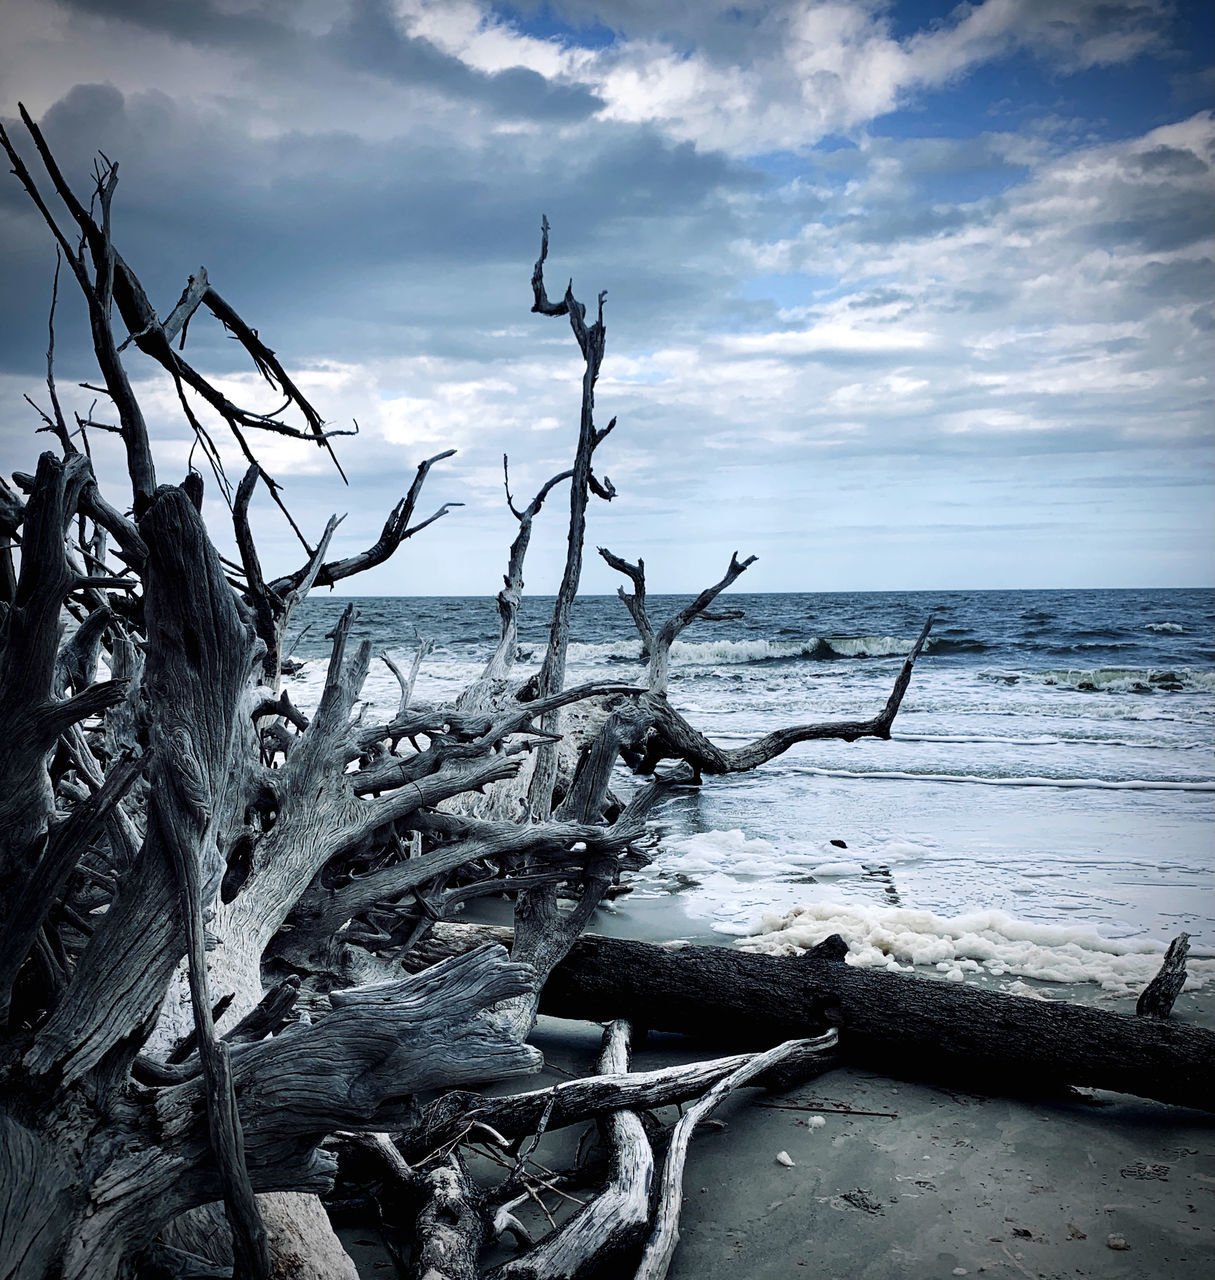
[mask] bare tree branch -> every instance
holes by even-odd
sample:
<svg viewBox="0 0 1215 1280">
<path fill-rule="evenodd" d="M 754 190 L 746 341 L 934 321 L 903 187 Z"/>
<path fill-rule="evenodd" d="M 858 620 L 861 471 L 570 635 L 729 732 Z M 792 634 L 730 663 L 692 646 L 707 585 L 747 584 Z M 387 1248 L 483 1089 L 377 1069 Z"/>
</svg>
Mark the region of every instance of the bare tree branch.
<svg viewBox="0 0 1215 1280">
<path fill-rule="evenodd" d="M 648 679 L 651 692 L 655 694 L 665 693 L 669 675 L 669 663 L 670 647 L 679 634 L 706 609 L 721 592 L 730 585 L 756 560 L 755 555 L 740 563 L 735 552 L 723 578 L 700 593 L 691 603 L 664 622 L 655 635 L 650 656 Z"/>
<path fill-rule="evenodd" d="M 802 741 L 833 739 L 853 741 L 863 737 L 889 738 L 892 726 L 911 678 L 912 671 L 928 637 L 933 621 L 930 617 L 904 662 L 887 702 L 880 712 L 869 720 L 828 722 L 780 728 L 744 746 L 731 749 L 718 747 L 692 726 L 663 699 L 654 701 L 653 731 L 646 743 L 646 754 L 640 770 L 648 773 L 662 758 L 684 759 L 699 772 L 717 774 L 745 771 L 758 767 Z"/>
<path fill-rule="evenodd" d="M 315 584 L 327 586 L 381 564 L 389 558 L 401 543 L 438 519 L 453 507 L 463 505 L 459 503 L 446 503 L 427 519 L 416 525 L 410 526 L 416 504 L 427 475 L 434 464 L 454 455 L 456 451 L 450 448 L 425 460 L 418 467 L 409 491 L 394 508 L 375 543 L 364 551 L 342 560 L 325 563 L 315 567 L 307 565 L 290 575 L 276 579 L 269 584 L 269 589 L 277 595 L 299 588 L 310 574 Z"/>
</svg>

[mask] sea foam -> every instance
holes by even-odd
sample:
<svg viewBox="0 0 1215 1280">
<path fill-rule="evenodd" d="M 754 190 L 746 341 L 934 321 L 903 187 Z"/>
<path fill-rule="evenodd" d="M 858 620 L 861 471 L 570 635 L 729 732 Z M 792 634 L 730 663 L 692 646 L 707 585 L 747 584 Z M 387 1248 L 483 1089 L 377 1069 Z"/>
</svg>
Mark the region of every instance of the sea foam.
<svg viewBox="0 0 1215 1280">
<path fill-rule="evenodd" d="M 741 939 L 738 945 L 746 950 L 779 955 L 799 954 L 836 933 L 848 943 L 847 964 L 903 970 L 918 966 L 934 966 L 949 980 L 959 981 L 976 974 L 1070 984 L 1097 983 L 1107 992 L 1126 996 L 1140 991 L 1158 971 L 1165 945 L 1152 939 L 1111 940 L 1090 928 L 1055 926 L 1020 920 L 996 910 L 980 911 L 949 919 L 924 910 L 820 901 L 796 907 L 784 915 L 765 915 L 760 932 Z M 1215 959 L 1190 957 L 1186 991 L 1200 990 L 1215 980 Z"/>
<path fill-rule="evenodd" d="M 1132 693 L 1215 692 L 1215 671 L 1180 666 L 1166 669 L 1124 667 L 1102 668 L 1057 668 L 1041 670 L 982 670 L 977 673 L 979 679 L 1005 684 L 1036 684 L 1087 693 Z"/>
<path fill-rule="evenodd" d="M 740 829 L 703 831 L 686 837 L 664 838 L 662 865 L 686 874 L 724 873 L 735 876 L 752 876 L 775 880 L 783 876 L 796 875 L 830 879 L 866 875 L 870 865 L 880 864 L 887 867 L 922 858 L 927 853 L 923 847 L 904 841 L 886 841 L 862 861 L 840 856 L 840 848 L 829 843 L 796 847 L 782 854 L 773 843 L 761 837 L 749 838 Z"/>
</svg>

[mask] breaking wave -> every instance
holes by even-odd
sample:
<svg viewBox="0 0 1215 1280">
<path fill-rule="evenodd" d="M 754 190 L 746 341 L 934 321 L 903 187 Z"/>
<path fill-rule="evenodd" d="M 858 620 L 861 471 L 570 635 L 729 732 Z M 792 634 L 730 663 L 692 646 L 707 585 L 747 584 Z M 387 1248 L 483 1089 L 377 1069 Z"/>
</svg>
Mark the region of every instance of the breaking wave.
<svg viewBox="0 0 1215 1280">
<path fill-rule="evenodd" d="M 922 773 L 893 770 L 854 771 L 811 767 L 806 766 L 803 771 L 809 774 L 826 777 L 891 781 L 966 783 L 993 786 L 1126 791 L 1172 791 L 1215 792 L 1215 781 L 1199 780 L 1177 780 L 1074 778 L 1011 775 L 985 776 L 970 774 Z"/>
<path fill-rule="evenodd" d="M 1134 739 L 1114 736 L 1088 736 L 1065 732 L 1055 736 L 1007 736 L 988 734 L 903 733 L 896 731 L 891 734 L 892 741 L 940 744 L 977 744 L 1008 745 L 1020 748 L 1047 746 L 1087 746 L 1132 748 L 1139 750 L 1165 749 L 1172 750 L 1210 750 L 1209 740 L 1179 741 L 1172 738 L 1160 741 L 1152 741 L 1141 738 Z"/>
<path fill-rule="evenodd" d="M 812 637 L 799 641 L 765 639 L 692 641 L 676 641 L 671 648 L 672 663 L 685 666 L 715 666 L 803 660 L 828 661 L 846 659 L 901 657 L 908 653 L 914 644 L 914 639 L 885 635 Z M 569 660 L 587 664 L 607 662 L 640 662 L 640 643 L 635 640 L 617 640 L 597 643 L 572 643 L 569 647 Z M 966 640 L 935 640 L 930 637 L 925 649 L 940 652 L 981 650 L 987 647 L 978 642 Z M 520 652 L 525 659 L 539 655 L 525 647 Z"/>
<path fill-rule="evenodd" d="M 1178 634 L 1183 633 L 1184 629 L 1182 625 L 1174 622 L 1155 622 L 1147 624 L 1144 629 L 1151 632 L 1157 633 Z"/>
<path fill-rule="evenodd" d="M 1120 693 L 1191 692 L 1215 692 L 1215 672 L 1187 667 L 1163 669 L 1117 667 L 1085 669 L 1050 669 L 1039 671 L 1009 671 L 989 670 L 977 672 L 979 678 L 991 682 L 1007 684 L 1025 683 L 1057 687 L 1083 692 Z"/>
</svg>

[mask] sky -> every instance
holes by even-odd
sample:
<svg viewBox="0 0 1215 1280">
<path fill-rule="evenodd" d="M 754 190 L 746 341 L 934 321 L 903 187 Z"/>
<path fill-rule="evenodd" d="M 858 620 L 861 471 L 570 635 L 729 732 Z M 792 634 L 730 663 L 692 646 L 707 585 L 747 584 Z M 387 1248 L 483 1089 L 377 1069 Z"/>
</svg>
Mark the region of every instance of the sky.
<svg viewBox="0 0 1215 1280">
<path fill-rule="evenodd" d="M 97 150 L 120 162 L 114 240 L 164 314 L 197 266 L 275 349 L 331 425 L 361 430 L 336 444 L 349 487 L 321 450 L 273 437 L 258 448 L 309 536 L 344 512 L 333 550 L 346 555 L 370 543 L 422 457 L 457 448 L 429 477 L 420 508 L 462 502 L 384 566 L 345 585 L 350 594 L 490 594 L 498 588 L 514 526 L 502 489 L 503 453 L 519 500 L 569 464 L 577 435 L 581 361 L 567 322 L 529 312 L 541 216 L 553 224 L 547 280 L 590 303 L 606 289 L 607 350 L 597 391 L 597 421 L 619 420 L 596 460 L 618 491 L 610 505 L 593 498 L 586 542 L 646 563 L 652 593 L 693 591 L 721 576 L 733 550 L 759 558 L 737 590 L 798 591 L 1197 586 L 1215 581 L 1215 417 L 1211 408 L 1215 318 L 1215 18 L 1209 0 L 827 0 L 569 0 L 496 6 L 480 0 L 0 0 L 0 113 L 11 134 L 23 101 L 82 193 Z M 0 179 L 0 469 L 30 471 L 48 440 L 23 395 L 44 403 L 46 324 L 55 253 L 49 235 L 14 178 Z M 191 434 L 166 378 L 134 350 L 128 366 L 154 433 L 159 479 L 178 483 L 191 463 Z M 65 282 L 57 311 L 57 371 L 68 410 L 90 411 L 92 366 L 82 305 Z M 274 400 L 216 324 L 197 318 L 186 353 L 226 388 L 268 410 Z M 552 592 L 560 576 L 567 498 L 558 492 L 544 508 L 525 575 L 529 592 Z M 255 517 L 268 573 L 294 570 L 304 554 L 263 493 Z M 103 485 L 118 499 L 124 477 L 114 438 L 91 433 Z M 221 548 L 229 545 L 227 507 L 209 473 L 205 512 Z M 611 592 L 619 580 L 591 554 L 583 588 Z"/>
</svg>

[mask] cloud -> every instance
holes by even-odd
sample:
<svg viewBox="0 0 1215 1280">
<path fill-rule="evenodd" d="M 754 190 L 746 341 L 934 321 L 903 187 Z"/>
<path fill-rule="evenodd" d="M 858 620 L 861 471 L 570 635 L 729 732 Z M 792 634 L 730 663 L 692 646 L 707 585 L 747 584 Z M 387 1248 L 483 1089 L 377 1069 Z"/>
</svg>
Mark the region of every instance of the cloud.
<svg viewBox="0 0 1215 1280">
<path fill-rule="evenodd" d="M 896 110 L 923 89 L 944 87 L 991 61 L 1022 50 L 1062 71 L 1116 65 L 1164 47 L 1169 6 L 1160 0 L 1080 0 L 1062 7 L 1049 0 L 986 0 L 976 5 L 961 4 L 948 18 L 903 39 L 896 36 L 889 4 L 798 0 L 759 4 L 715 2 L 691 5 L 571 2 L 554 6 L 567 20 L 596 20 L 616 30 L 619 39 L 578 62 L 578 71 L 606 102 L 605 115 L 618 120 L 655 123 L 675 137 L 748 154 L 771 149 L 809 147 L 829 134 L 847 131 Z"/>
<path fill-rule="evenodd" d="M 0 112 L 26 92 L 67 172 L 82 184 L 97 146 L 122 162 L 115 235 L 163 310 L 201 260 L 219 289 L 265 335 L 336 426 L 358 419 L 361 438 L 336 445 L 356 489 L 345 490 L 318 450 L 275 440 L 266 456 L 311 527 L 348 508 L 344 546 L 369 542 L 421 456 L 453 444 L 461 453 L 431 476 L 432 500 L 465 500 L 435 535 L 454 558 L 422 558 L 419 578 L 379 577 L 359 589 L 494 590 L 509 524 L 500 497 L 503 451 L 520 494 L 565 466 L 577 420 L 579 360 L 566 324 L 528 314 L 540 214 L 553 220 L 550 289 L 569 278 L 586 301 L 607 288 L 608 353 L 598 390 L 599 415 L 621 418 L 601 462 L 621 491 L 591 535 L 652 561 L 657 584 L 694 587 L 716 576 L 743 529 L 755 528 L 758 589 L 803 585 L 827 530 L 861 508 L 877 523 L 903 503 L 917 528 L 947 499 L 982 523 L 1002 503 L 1050 525 L 1087 476 L 1144 474 L 1143 494 L 1163 493 L 1199 466 L 1210 437 L 1215 125 L 1209 112 L 1142 116 L 1133 130 L 1100 127 L 1101 102 L 1070 101 L 1061 116 L 997 129 L 976 105 L 975 68 L 1034 58 L 1060 83 L 1134 66 L 1165 81 L 1179 68 L 1164 6 L 986 0 L 918 30 L 901 7 L 877 3 L 565 4 L 505 16 L 474 2 L 129 4 L 9 2 L 16 39 L 0 49 Z M 53 251 L 38 218 L 14 183 L 0 183 L 0 447 L 6 467 L 29 467 L 38 444 L 19 393 L 39 389 Z M 192 442 L 171 389 L 133 356 L 168 477 L 186 467 Z M 186 350 L 240 395 L 263 395 L 236 346 L 200 317 Z M 87 409 L 71 382 L 92 375 L 79 303 L 64 283 L 58 324 L 61 379 L 68 399 Z M 558 515 L 537 544 L 531 586 L 550 585 L 562 549 Z M 1154 518 L 1176 532 L 1197 508 L 1143 496 L 1138 529 Z M 267 560 L 291 569 L 299 549 L 266 512 Z M 104 465 L 122 475 L 112 440 L 97 440 Z M 1093 540 L 1128 538 L 1105 523 Z"/>
</svg>

